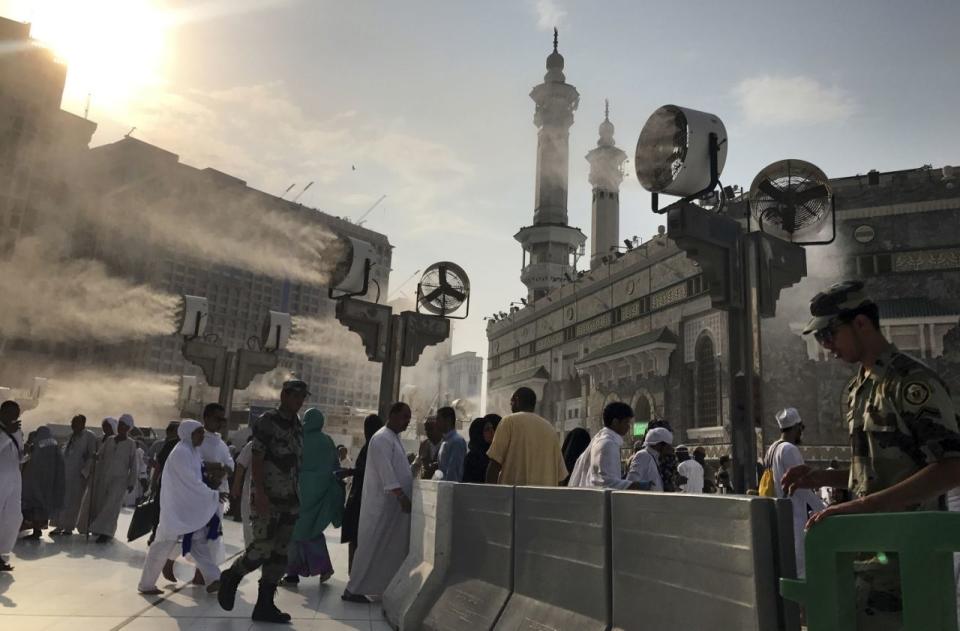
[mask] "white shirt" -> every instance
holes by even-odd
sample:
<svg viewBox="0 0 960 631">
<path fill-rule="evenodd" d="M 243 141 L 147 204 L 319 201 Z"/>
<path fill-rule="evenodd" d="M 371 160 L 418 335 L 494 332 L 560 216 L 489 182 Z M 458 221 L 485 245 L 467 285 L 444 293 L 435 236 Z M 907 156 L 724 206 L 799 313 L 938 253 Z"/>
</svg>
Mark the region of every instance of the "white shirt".
<svg viewBox="0 0 960 631">
<path fill-rule="evenodd" d="M 619 434 L 608 427 L 604 427 L 594 437 L 589 446 L 578 459 L 568 482 L 569 487 L 625 489 L 631 485 L 631 481 L 622 479 L 621 469 L 620 452 L 624 440 Z"/>
<path fill-rule="evenodd" d="M 633 482 L 650 483 L 650 491 L 663 492 L 664 488 L 658 465 L 659 457 L 659 453 L 652 448 L 652 446 L 648 446 L 635 454 L 626 477 L 627 480 Z"/>
<path fill-rule="evenodd" d="M 796 558 L 798 576 L 803 577 L 805 572 L 804 538 L 805 534 L 804 529 L 810 513 L 822 510 L 826 507 L 820 497 L 810 489 L 799 489 L 790 498 L 793 506 L 793 518 Z M 769 448 L 764 460 L 764 464 L 772 469 L 776 496 L 780 498 L 785 497 L 781 482 L 785 473 L 792 467 L 804 464 L 803 458 L 798 447 L 790 442 L 782 441 L 773 445 Z"/>
<path fill-rule="evenodd" d="M 681 485 L 681 491 L 684 493 L 695 494 L 699 494 L 703 493 L 704 481 L 704 470 L 701 464 L 692 458 L 678 463 L 678 473 L 687 479 L 686 483 Z"/>
<path fill-rule="evenodd" d="M 230 453 L 229 448 L 218 433 L 208 431 L 204 429 L 204 440 L 197 449 L 203 462 L 208 463 L 219 463 L 231 471 L 235 468 L 234 461 Z M 221 491 L 229 491 L 228 476 L 224 476 L 220 488 Z"/>
<path fill-rule="evenodd" d="M 0 482 L 19 485 L 21 478 L 21 473 L 20 466 L 23 456 L 23 445 L 24 445 L 22 432 L 18 430 L 12 436 L 0 429 Z"/>
</svg>

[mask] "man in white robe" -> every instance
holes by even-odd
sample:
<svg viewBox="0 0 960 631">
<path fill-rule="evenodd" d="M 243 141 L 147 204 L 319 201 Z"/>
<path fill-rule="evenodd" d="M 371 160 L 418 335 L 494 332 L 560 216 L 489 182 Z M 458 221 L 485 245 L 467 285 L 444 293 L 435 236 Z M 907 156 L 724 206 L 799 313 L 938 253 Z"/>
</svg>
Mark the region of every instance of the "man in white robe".
<svg viewBox="0 0 960 631">
<path fill-rule="evenodd" d="M 681 478 L 680 487 L 681 492 L 688 494 L 702 494 L 704 490 L 704 468 L 698 461 L 691 457 L 689 449 L 686 445 L 681 445 L 676 448 L 677 461 L 678 459 L 677 471 Z"/>
<path fill-rule="evenodd" d="M 407 457 L 399 436 L 408 426 L 411 418 L 411 409 L 405 403 L 396 403 L 390 408 L 387 424 L 372 437 L 367 448 L 367 460 L 359 520 L 358 543 L 349 580 L 341 599 L 351 602 L 368 602 L 367 595 L 382 595 L 408 553 L 413 478 Z"/>
<path fill-rule="evenodd" d="M 9 563 L 9 558 L 19 533 L 22 520 L 21 504 L 22 492 L 21 463 L 24 443 L 19 421 L 20 407 L 16 402 L 9 400 L 0 404 L 0 572 L 9 572 L 14 568 Z"/>
<path fill-rule="evenodd" d="M 161 478 L 160 521 L 155 539 L 148 551 L 138 588 L 141 594 L 152 595 L 161 593 L 156 584 L 164 564 L 173 550 L 179 548 L 178 537 L 189 543 L 190 553 L 208 586 L 207 592 L 217 591 L 220 571 L 213 557 L 210 544 L 211 520 L 217 515 L 222 495 L 219 491 L 209 488 L 202 478 L 201 467 L 202 461 L 197 448 L 204 439 L 203 426 L 195 420 L 184 420 L 178 427 L 179 442 L 167 459 Z"/>
<path fill-rule="evenodd" d="M 128 415 L 122 415 L 118 422 L 116 435 L 108 437 L 101 446 L 92 482 L 88 491 L 83 513 L 78 524 L 82 532 L 88 532 L 97 535 L 96 543 L 106 543 L 112 539 L 116 531 L 118 517 L 126 493 L 130 492 L 137 483 L 137 443 L 128 437 L 128 433 L 134 424 L 133 418 Z"/>
<path fill-rule="evenodd" d="M 86 416 L 76 415 L 71 422 L 72 433 L 64 449 L 65 483 L 64 505 L 54 520 L 56 530 L 51 534 L 60 535 L 71 535 L 76 527 L 82 502 L 94 465 L 98 444 L 97 438 L 91 431 L 86 429 Z"/>
<path fill-rule="evenodd" d="M 575 464 L 568 483 L 568 487 L 625 489 L 638 490 L 641 484 L 623 478 L 620 453 L 623 446 L 623 438 L 632 427 L 634 412 L 628 404 L 621 402 L 612 402 L 603 409 L 603 420 L 604 426 L 593 438 L 589 446 L 578 459 Z"/>
<path fill-rule="evenodd" d="M 643 449 L 635 454 L 626 477 L 627 481 L 638 482 L 642 490 L 660 492 L 664 491 L 662 476 L 660 472 L 660 461 L 663 456 L 672 453 L 673 434 L 664 427 L 657 427 L 649 431 L 645 437 Z"/>
<path fill-rule="evenodd" d="M 803 465 L 804 460 L 797 445 L 802 443 L 803 422 L 796 408 L 786 408 L 776 413 L 776 420 L 781 431 L 781 439 L 773 443 L 768 449 L 764 458 L 764 467 L 772 470 L 775 491 L 778 498 L 785 497 L 782 483 L 783 475 L 793 467 Z M 812 489 L 797 489 L 790 498 L 793 510 L 793 522 L 797 575 L 801 578 L 805 576 L 805 556 L 804 552 L 805 526 L 810 515 L 823 510 L 825 506 L 819 496 Z"/>
<path fill-rule="evenodd" d="M 251 510 L 251 483 L 253 440 L 246 443 L 240 451 L 236 459 L 236 467 L 231 497 L 236 501 L 240 501 L 240 512 L 243 528 L 244 548 L 249 547 L 253 540 L 252 524 L 250 520 Z"/>
</svg>

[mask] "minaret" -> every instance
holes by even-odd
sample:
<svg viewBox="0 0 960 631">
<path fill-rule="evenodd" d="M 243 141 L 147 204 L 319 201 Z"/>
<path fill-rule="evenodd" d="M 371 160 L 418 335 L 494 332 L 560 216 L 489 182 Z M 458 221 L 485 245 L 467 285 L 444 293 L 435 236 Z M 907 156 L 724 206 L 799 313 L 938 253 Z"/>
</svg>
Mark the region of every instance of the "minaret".
<svg viewBox="0 0 960 631">
<path fill-rule="evenodd" d="M 587 237 L 578 229 L 568 226 L 567 197 L 569 166 L 569 130 L 573 122 L 573 113 L 579 105 L 579 95 L 575 87 L 565 82 L 563 57 L 558 51 L 558 33 L 554 28 L 553 52 L 547 58 L 544 82 L 534 87 L 530 95 L 536 104 L 534 122 L 538 129 L 537 166 L 533 225 L 524 227 L 514 236 L 524 249 L 524 263 L 520 278 L 527 287 L 529 300 L 536 300 L 575 274 L 575 268 L 571 259 L 584 244 Z"/>
<path fill-rule="evenodd" d="M 614 145 L 614 126 L 609 119 L 609 102 L 605 103 L 605 118 L 599 128 L 599 138 L 596 147 L 585 156 L 590 165 L 589 181 L 593 188 L 592 195 L 591 248 L 590 269 L 600 266 L 602 257 L 611 255 L 611 251 L 619 245 L 619 188 L 623 179 L 622 164 L 627 158 L 626 153 Z"/>
</svg>

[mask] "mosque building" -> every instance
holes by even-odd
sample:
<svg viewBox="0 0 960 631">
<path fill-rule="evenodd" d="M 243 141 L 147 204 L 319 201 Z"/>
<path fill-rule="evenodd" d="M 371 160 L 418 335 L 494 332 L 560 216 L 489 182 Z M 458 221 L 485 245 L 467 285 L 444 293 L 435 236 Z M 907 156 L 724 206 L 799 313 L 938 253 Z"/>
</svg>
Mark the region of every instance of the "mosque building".
<svg viewBox="0 0 960 631">
<path fill-rule="evenodd" d="M 626 153 L 616 145 L 609 107 L 599 129 L 598 144 L 587 153 L 592 197 L 590 267 L 576 265 L 585 255 L 586 234 L 568 223 L 569 134 L 579 102 L 579 91 L 567 82 L 555 35 L 543 82 L 532 89 L 538 135 L 534 220 L 514 235 L 524 251 L 520 278 L 528 290 L 524 306 L 488 323 L 487 411 L 507 414 L 511 392 L 523 385 L 537 392 L 539 413 L 553 423 L 560 436 L 577 426 L 598 431 L 603 407 L 615 399 L 630 403 L 636 412 L 635 435 L 640 436 L 650 419 L 668 419 L 674 430 L 676 443 L 705 446 L 711 458 L 731 452 L 731 372 L 727 312 L 714 307 L 702 269 L 661 230 L 648 241 L 621 240 L 619 192 Z M 763 400 L 757 420 L 758 450 L 776 438 L 775 410 L 789 405 L 799 409 L 806 425 L 807 460 L 846 459 L 847 431 L 841 419 L 841 392 L 853 369 L 823 354 L 814 341 L 800 336 L 809 298 L 821 289 L 844 278 L 862 278 L 880 307 L 884 332 L 903 350 L 923 358 L 954 381 L 953 392 L 960 390 L 960 192 L 952 167 L 914 169 L 831 180 L 837 214 L 836 241 L 807 252 L 808 274 L 799 284 L 781 292 L 776 317 L 763 321 Z M 747 207 L 743 197 L 731 206 Z"/>
</svg>

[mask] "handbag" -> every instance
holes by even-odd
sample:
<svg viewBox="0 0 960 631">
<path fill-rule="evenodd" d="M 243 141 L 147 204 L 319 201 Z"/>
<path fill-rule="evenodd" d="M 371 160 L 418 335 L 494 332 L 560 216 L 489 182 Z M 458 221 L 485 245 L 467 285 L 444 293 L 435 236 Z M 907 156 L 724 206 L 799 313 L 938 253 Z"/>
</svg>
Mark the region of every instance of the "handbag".
<svg viewBox="0 0 960 631">
<path fill-rule="evenodd" d="M 136 506 L 130 522 L 127 534 L 127 541 L 130 542 L 150 533 L 159 521 L 159 499 L 152 496 L 144 500 Z"/>
</svg>

